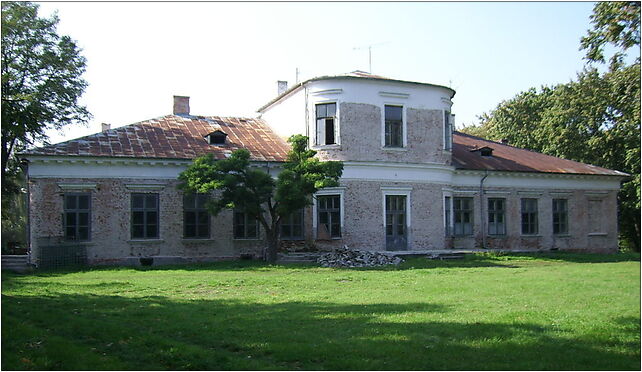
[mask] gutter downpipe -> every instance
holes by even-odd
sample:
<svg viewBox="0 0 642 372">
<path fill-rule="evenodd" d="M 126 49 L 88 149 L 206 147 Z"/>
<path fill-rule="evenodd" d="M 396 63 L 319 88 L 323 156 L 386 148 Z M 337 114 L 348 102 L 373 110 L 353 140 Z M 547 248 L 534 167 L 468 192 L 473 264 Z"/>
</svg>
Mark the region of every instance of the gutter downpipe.
<svg viewBox="0 0 642 372">
<path fill-rule="evenodd" d="M 480 218 L 481 226 L 482 244 L 482 248 L 485 249 L 486 247 L 486 232 L 485 227 L 484 208 L 483 193 L 484 195 L 483 188 L 483 184 L 485 180 L 488 176 L 488 171 L 486 168 L 485 173 L 485 175 L 481 178 L 480 183 L 479 192 L 480 190 L 480 212 L 481 214 Z"/>
</svg>

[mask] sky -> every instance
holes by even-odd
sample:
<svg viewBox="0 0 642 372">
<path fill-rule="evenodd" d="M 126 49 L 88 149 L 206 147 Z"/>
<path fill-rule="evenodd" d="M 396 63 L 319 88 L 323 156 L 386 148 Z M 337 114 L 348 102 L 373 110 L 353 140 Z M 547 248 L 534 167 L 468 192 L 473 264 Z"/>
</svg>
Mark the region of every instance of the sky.
<svg viewBox="0 0 642 372">
<path fill-rule="evenodd" d="M 104 3 L 40 2 L 40 16 L 49 16 L 56 10 L 60 20 L 57 33 L 71 36 L 76 41 L 87 61 L 86 79 L 89 85 L 80 101 L 94 115 L 88 125 L 71 127 L 59 132 L 49 131 L 51 144 L 100 131 L 100 123 L 110 123 L 112 128 L 172 113 L 172 95 L 190 95 L 191 114 L 254 117 L 258 108 L 277 95 L 277 80 L 287 80 L 290 85 L 300 81 L 317 76 L 346 73 L 355 70 L 369 71 L 368 46 L 372 45 L 372 73 L 392 78 L 450 86 L 457 91 L 452 111 L 456 116 L 457 127 L 478 123 L 478 115 L 492 110 L 501 102 L 529 88 L 568 82 L 584 67 L 583 52 L 579 51 L 580 38 L 586 34 L 594 3 L 584 2 L 378 3 Z"/>
</svg>

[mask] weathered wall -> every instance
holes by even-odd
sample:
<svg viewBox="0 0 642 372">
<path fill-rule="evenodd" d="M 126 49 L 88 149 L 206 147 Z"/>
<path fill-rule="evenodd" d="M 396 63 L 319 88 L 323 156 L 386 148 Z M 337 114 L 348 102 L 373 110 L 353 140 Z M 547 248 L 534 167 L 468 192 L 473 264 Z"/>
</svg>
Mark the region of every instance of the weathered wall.
<svg viewBox="0 0 642 372">
<path fill-rule="evenodd" d="M 151 256 L 181 258 L 188 261 L 203 261 L 219 259 L 238 258 L 243 252 L 260 256 L 263 245 L 263 240 L 233 240 L 232 212 L 224 211 L 218 216 L 211 218 L 211 239 L 183 239 L 183 207 L 182 192 L 176 189 L 177 181 L 128 179 L 90 179 L 97 186 L 91 193 L 91 241 L 86 243 L 89 262 L 94 264 L 125 263 L 136 263 L 137 258 Z M 80 179 L 31 179 L 29 184 L 30 192 L 30 232 L 32 255 L 34 259 L 38 257 L 39 242 L 48 237 L 62 237 L 63 192 L 58 186 L 59 182 L 73 183 L 87 181 Z M 132 240 L 130 227 L 131 213 L 131 193 L 144 191 L 130 191 L 125 184 L 162 183 L 166 186 L 159 192 L 159 218 L 160 222 L 159 239 L 149 240 Z"/>
<path fill-rule="evenodd" d="M 487 248 L 496 249 L 531 249 L 544 250 L 555 249 L 571 251 L 606 252 L 616 252 L 618 248 L 617 213 L 617 191 L 611 191 L 599 192 L 583 190 L 552 190 L 526 191 L 522 189 L 506 188 L 495 188 L 487 191 L 493 194 L 484 194 L 482 211 L 478 192 L 471 194 L 458 194 L 457 191 L 466 190 L 461 188 L 455 188 L 454 196 L 473 197 L 474 207 L 474 214 L 473 237 L 457 237 L 453 239 L 455 248 L 479 248 L 483 247 L 482 226 L 482 216 L 487 232 L 487 198 L 506 198 L 506 226 L 507 234 L 503 236 L 487 236 L 486 241 Z M 538 198 L 538 211 L 539 233 L 531 236 L 521 234 L 521 198 Z M 553 235 L 552 198 L 568 199 L 568 235 Z M 599 231 L 593 233 L 593 227 L 589 217 L 589 203 L 592 199 L 602 200 L 602 208 L 599 214 Z"/>
<path fill-rule="evenodd" d="M 411 163 L 436 163 L 450 165 L 450 158 L 449 153 L 443 151 L 443 110 L 437 110 L 406 108 L 407 146 L 403 148 L 382 148 L 382 113 L 383 107 L 370 104 L 352 103 L 341 103 L 339 124 L 340 128 L 340 145 L 318 148 L 318 157 L 324 160 L 377 161 Z"/>
</svg>

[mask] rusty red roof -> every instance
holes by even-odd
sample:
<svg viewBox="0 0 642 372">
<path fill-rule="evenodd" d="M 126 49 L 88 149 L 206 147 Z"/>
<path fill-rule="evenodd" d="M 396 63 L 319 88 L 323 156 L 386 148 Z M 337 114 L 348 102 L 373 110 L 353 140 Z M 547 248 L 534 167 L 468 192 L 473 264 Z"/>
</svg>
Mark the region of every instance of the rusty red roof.
<svg viewBox="0 0 642 372">
<path fill-rule="evenodd" d="M 271 130 L 262 119 L 210 116 L 168 115 L 157 118 L 143 121 L 72 140 L 26 151 L 24 155 L 100 156 L 115 157 L 190 159 L 212 153 L 218 160 L 227 157 L 232 151 L 243 148 L 249 150 L 253 161 L 285 161 L 290 146 Z M 210 145 L 205 136 L 217 130 L 227 133 L 226 145 Z"/>
<path fill-rule="evenodd" d="M 528 150 L 519 148 L 458 132 L 455 132 L 453 138 L 453 165 L 458 169 L 477 170 L 556 173 L 620 176 L 628 176 L 625 173 L 596 166 L 551 156 Z M 478 150 L 485 147 L 493 149 L 491 156 L 482 156 Z"/>
</svg>

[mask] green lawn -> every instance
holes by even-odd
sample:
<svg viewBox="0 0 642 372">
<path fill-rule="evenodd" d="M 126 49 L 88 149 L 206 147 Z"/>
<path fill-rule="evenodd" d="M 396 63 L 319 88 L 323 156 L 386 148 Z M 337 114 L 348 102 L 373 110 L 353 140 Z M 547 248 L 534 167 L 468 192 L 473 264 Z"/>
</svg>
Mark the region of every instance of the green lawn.
<svg viewBox="0 0 642 372">
<path fill-rule="evenodd" d="M 551 254 L 545 255 L 502 256 L 480 255 L 457 261 L 410 260 L 398 268 L 372 269 L 331 269 L 306 266 L 274 266 L 249 262 L 231 262 L 203 265 L 140 269 L 124 268 L 104 268 L 73 272 L 54 272 L 25 275 L 2 273 L 2 369 L 235 369 L 425 370 L 429 369 L 640 370 L 640 255 L 597 255 Z"/>
</svg>

